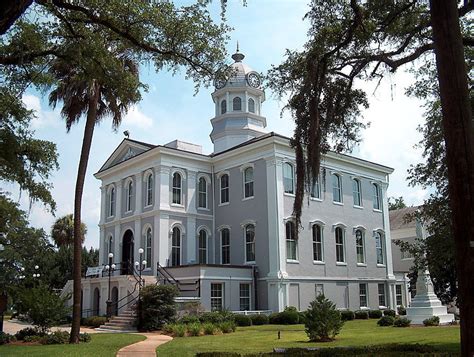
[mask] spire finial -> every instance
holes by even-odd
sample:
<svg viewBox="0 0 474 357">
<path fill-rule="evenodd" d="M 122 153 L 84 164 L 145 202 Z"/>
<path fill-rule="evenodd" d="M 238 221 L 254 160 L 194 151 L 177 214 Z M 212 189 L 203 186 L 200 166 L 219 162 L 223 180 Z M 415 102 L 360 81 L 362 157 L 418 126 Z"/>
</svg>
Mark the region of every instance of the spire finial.
<svg viewBox="0 0 474 357">
<path fill-rule="evenodd" d="M 239 42 L 237 41 L 236 53 L 232 55 L 232 60 L 233 58 L 235 62 L 242 62 L 242 61 L 245 57 L 244 55 L 239 52 Z"/>
<path fill-rule="evenodd" d="M 237 40 L 237 46 L 236 51 L 238 54 L 239 50 L 239 43 Z"/>
</svg>

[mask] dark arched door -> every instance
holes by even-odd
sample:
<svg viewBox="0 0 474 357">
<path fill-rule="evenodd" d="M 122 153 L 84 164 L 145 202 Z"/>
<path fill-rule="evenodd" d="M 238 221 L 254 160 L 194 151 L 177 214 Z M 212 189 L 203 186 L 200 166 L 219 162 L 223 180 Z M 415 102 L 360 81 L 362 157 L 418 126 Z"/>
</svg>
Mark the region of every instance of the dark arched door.
<svg viewBox="0 0 474 357">
<path fill-rule="evenodd" d="M 94 290 L 93 299 L 93 315 L 95 316 L 99 316 L 100 308 L 100 292 L 99 288 L 95 288 Z"/>
<path fill-rule="evenodd" d="M 112 306 L 113 315 L 118 315 L 118 289 L 117 287 L 113 287 L 111 292 Z"/>
<path fill-rule="evenodd" d="M 121 275 L 128 275 L 132 273 L 133 263 L 134 255 L 133 257 L 134 243 L 134 239 L 133 234 L 131 230 L 127 230 L 123 236 L 122 253 L 122 264 Z"/>
</svg>

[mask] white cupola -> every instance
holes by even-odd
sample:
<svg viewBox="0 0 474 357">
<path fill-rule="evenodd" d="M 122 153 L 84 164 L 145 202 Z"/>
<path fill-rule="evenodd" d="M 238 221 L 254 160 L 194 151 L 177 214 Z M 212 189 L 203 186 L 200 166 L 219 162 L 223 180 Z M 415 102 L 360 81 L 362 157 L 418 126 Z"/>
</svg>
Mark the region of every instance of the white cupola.
<svg viewBox="0 0 474 357">
<path fill-rule="evenodd" d="M 230 66 L 228 78 L 219 78 L 214 81 L 215 91 L 211 94 L 215 105 L 215 116 L 211 121 L 213 129 L 210 135 L 212 141 L 214 145 L 214 153 L 221 152 L 254 138 L 265 134 L 266 118 L 261 115 L 261 105 L 265 98 L 265 94 L 261 87 L 261 82 L 260 75 L 241 61 L 246 57 L 240 51 L 237 43 L 237 52 L 231 56 L 235 62 Z"/>
</svg>

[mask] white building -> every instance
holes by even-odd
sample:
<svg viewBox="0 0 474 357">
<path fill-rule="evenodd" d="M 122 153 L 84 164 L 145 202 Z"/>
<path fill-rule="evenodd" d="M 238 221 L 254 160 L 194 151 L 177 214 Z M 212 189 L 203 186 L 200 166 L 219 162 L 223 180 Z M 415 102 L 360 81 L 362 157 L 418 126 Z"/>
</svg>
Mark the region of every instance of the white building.
<svg viewBox="0 0 474 357">
<path fill-rule="evenodd" d="M 397 280 L 393 272 L 388 207 L 386 193 L 392 168 L 353 157 L 330 152 L 322 158 L 320 177 L 303 209 L 302 220 L 303 228 L 296 240 L 292 215 L 295 187 L 295 155 L 287 137 L 265 132 L 266 118 L 261 114 L 265 97 L 258 74 L 242 62 L 245 56 L 238 52 L 234 55 L 233 74 L 229 80 L 216 80 L 212 97 L 215 108 L 211 137 L 215 153 L 204 155 L 200 146 L 176 140 L 162 146 L 125 139 L 94 176 L 101 181 L 100 265 L 108 264 L 108 253 L 113 253 L 117 269 L 112 280 L 111 298 L 122 306 L 134 288 L 134 279 L 128 274 L 133 262 L 139 259 L 139 248 L 144 250 L 141 260 L 146 260 L 146 283 L 172 283 L 180 288 L 182 296 L 199 300 L 205 309 L 254 310 L 282 311 L 287 305 L 305 309 L 317 294 L 323 293 L 341 309 L 396 308 L 395 287 Z M 83 310 L 104 314 L 108 292 L 107 277 L 83 279 Z M 405 286 L 402 298 L 406 307 Z"/>
</svg>

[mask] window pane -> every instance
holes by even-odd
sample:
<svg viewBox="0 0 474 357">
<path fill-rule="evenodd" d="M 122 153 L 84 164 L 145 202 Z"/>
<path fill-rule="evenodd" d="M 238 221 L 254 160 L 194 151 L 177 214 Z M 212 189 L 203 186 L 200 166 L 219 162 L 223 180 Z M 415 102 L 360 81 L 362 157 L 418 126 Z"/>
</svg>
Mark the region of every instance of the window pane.
<svg viewBox="0 0 474 357">
<path fill-rule="evenodd" d="M 340 227 L 336 227 L 335 231 L 336 249 L 336 261 L 339 262 L 344 262 L 344 250 L 343 233 L 342 229 Z"/>
<path fill-rule="evenodd" d="M 321 191 L 319 177 L 318 177 L 314 183 L 314 184 L 311 189 L 311 197 L 319 199 L 321 198 Z"/>
<path fill-rule="evenodd" d="M 181 176 L 180 174 L 176 172 L 173 176 L 173 180 L 172 199 L 172 203 L 177 204 L 181 204 L 181 187 L 182 183 Z"/>
<path fill-rule="evenodd" d="M 221 231 L 221 243 L 222 253 L 221 260 L 222 264 L 230 264 L 230 231 L 226 228 Z"/>
<path fill-rule="evenodd" d="M 384 307 L 386 306 L 385 295 L 385 285 L 383 284 L 378 284 L 378 290 L 379 302 L 379 306 L 383 306 Z"/>
<path fill-rule="evenodd" d="M 253 186 L 253 168 L 249 168 L 245 169 L 244 174 L 244 198 L 253 197 L 254 193 Z"/>
<path fill-rule="evenodd" d="M 297 260 L 297 244 L 295 231 L 295 227 L 294 223 L 290 221 L 286 223 L 286 231 L 287 253 L 287 259 L 292 260 Z"/>
<path fill-rule="evenodd" d="M 356 247 L 357 259 L 357 263 L 365 263 L 364 244 L 363 234 L 361 230 L 356 230 Z"/>
<path fill-rule="evenodd" d="M 216 283 L 212 283 L 211 286 L 211 310 L 214 311 L 221 311 L 223 308 L 223 284 Z"/>
<path fill-rule="evenodd" d="M 316 261 L 323 261 L 322 252 L 322 231 L 320 226 L 318 225 L 313 225 L 312 229 L 313 239 L 313 260 Z"/>
<path fill-rule="evenodd" d="M 243 311 L 247 311 L 251 309 L 250 304 L 250 297 L 251 299 L 250 290 L 250 284 L 240 284 L 240 310 Z"/>
<path fill-rule="evenodd" d="M 255 103 L 253 99 L 251 97 L 248 101 L 248 111 L 252 113 L 255 113 Z"/>
<path fill-rule="evenodd" d="M 354 179 L 353 182 L 353 204 L 357 206 L 361 206 L 361 187 L 360 182 L 358 179 Z"/>
<path fill-rule="evenodd" d="M 396 305 L 398 306 L 403 305 L 402 294 L 402 285 L 398 284 L 394 287 L 396 287 Z"/>
<path fill-rule="evenodd" d="M 378 232 L 375 233 L 376 248 L 376 252 L 377 264 L 384 264 L 384 259 L 382 241 L 382 237 L 380 233 Z"/>
<path fill-rule="evenodd" d="M 150 268 L 152 263 L 152 231 L 150 227 L 147 231 L 146 237 L 146 241 L 145 246 L 146 246 L 145 259 L 147 263 L 145 267 Z"/>
<path fill-rule="evenodd" d="M 205 179 L 201 177 L 199 180 L 198 189 L 198 207 L 203 208 L 207 208 L 207 183 Z"/>
<path fill-rule="evenodd" d="M 381 205 L 380 204 L 380 190 L 378 185 L 377 184 L 373 184 L 373 208 L 376 209 L 380 209 Z"/>
<path fill-rule="evenodd" d="M 341 189 L 341 180 L 339 175 L 334 174 L 332 175 L 333 187 L 333 201 L 338 202 L 342 202 Z"/>
<path fill-rule="evenodd" d="M 292 165 L 288 163 L 284 163 L 283 168 L 284 191 L 286 193 L 294 194 L 294 172 L 293 167 Z"/>
<path fill-rule="evenodd" d="M 221 103 L 221 114 L 225 114 L 227 110 L 227 105 L 226 100 L 223 100 Z"/>
<path fill-rule="evenodd" d="M 225 203 L 229 202 L 229 177 L 227 174 L 223 174 L 220 179 L 221 195 L 221 203 Z"/>
<path fill-rule="evenodd" d="M 180 264 L 180 258 L 181 238 L 181 233 L 179 228 L 175 227 L 174 229 L 173 227 L 172 242 L 172 254 L 171 265 L 174 266 L 179 266 Z"/>
<path fill-rule="evenodd" d="M 252 225 L 247 225 L 245 229 L 246 235 L 246 260 L 247 262 L 251 262 L 255 261 L 255 233 L 254 226 Z"/>
<path fill-rule="evenodd" d="M 199 264 L 207 264 L 207 234 L 205 230 L 201 230 L 199 233 Z"/>
<path fill-rule="evenodd" d="M 360 307 L 367 307 L 367 285 L 365 284 L 359 284 L 360 294 Z"/>
<path fill-rule="evenodd" d="M 242 102 L 240 97 L 235 97 L 233 100 L 233 111 L 238 111 L 242 110 Z"/>
</svg>

